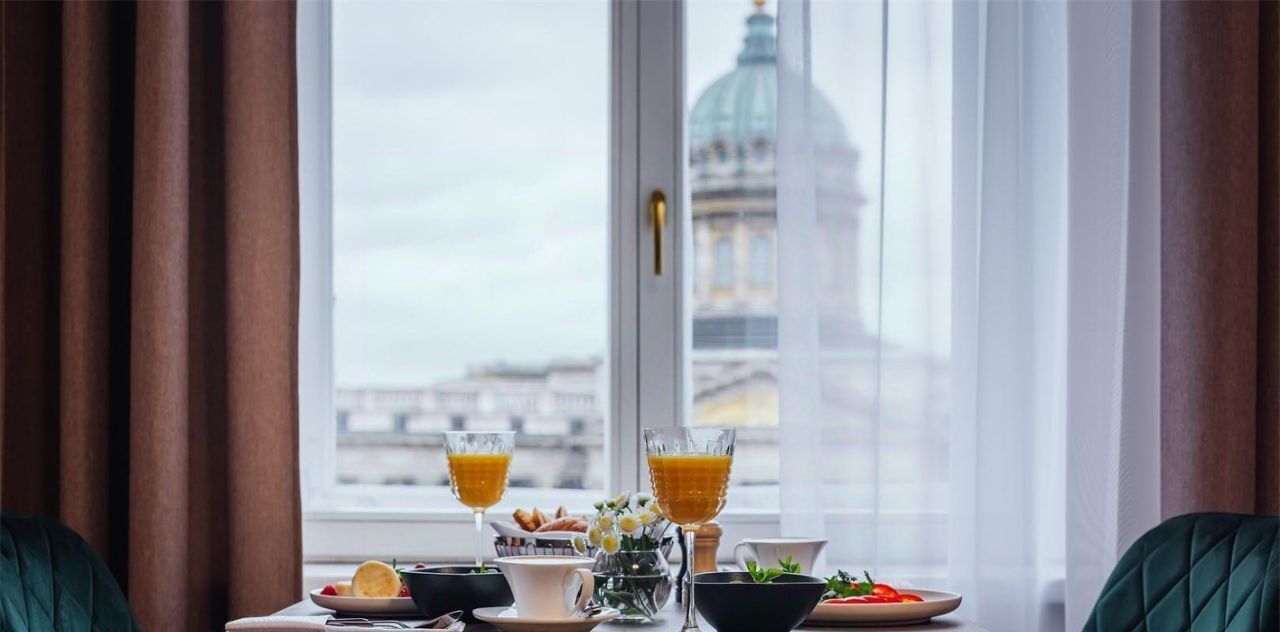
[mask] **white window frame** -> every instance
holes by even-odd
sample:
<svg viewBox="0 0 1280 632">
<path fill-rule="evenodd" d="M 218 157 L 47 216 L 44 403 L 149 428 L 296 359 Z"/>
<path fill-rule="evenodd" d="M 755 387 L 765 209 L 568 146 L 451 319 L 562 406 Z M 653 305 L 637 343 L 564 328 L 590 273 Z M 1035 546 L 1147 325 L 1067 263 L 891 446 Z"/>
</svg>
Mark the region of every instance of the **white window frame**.
<svg viewBox="0 0 1280 632">
<path fill-rule="evenodd" d="M 640 428 L 678 425 L 687 415 L 691 390 L 683 354 L 690 346 L 690 307 L 679 282 L 692 258 L 690 203 L 684 180 L 685 155 L 684 0 L 610 0 L 610 260 L 609 307 L 610 408 L 606 423 L 607 493 L 648 488 Z M 301 269 L 299 340 L 299 400 L 304 559 L 310 565 L 354 562 L 371 558 L 438 561 L 468 561 L 474 526 L 469 512 L 417 509 L 442 491 L 336 485 L 336 434 L 333 398 L 333 348 L 331 76 L 332 6 L 328 0 L 298 4 L 298 70 Z M 741 511 L 722 514 L 723 543 L 779 534 L 777 511 Z M 656 188 L 664 191 L 669 212 L 663 241 L 680 246 L 663 248 L 663 275 L 654 274 L 654 239 L 648 215 L 648 198 Z M 524 507 L 547 502 L 546 490 L 510 489 L 507 500 Z M 595 499 L 596 493 L 558 490 L 556 499 L 582 509 Z M 730 556 L 732 547 L 722 544 L 721 556 Z"/>
</svg>

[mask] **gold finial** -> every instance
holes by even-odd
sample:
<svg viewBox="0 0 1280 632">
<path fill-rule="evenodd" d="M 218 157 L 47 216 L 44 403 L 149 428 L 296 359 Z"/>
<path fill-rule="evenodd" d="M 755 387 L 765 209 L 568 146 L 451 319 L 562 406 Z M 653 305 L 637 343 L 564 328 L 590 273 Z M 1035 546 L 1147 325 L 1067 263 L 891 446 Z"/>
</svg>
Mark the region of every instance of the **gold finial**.
<svg viewBox="0 0 1280 632">
<path fill-rule="evenodd" d="M 752 0 L 757 12 L 763 12 L 764 7 L 766 3 L 766 0 Z"/>
</svg>

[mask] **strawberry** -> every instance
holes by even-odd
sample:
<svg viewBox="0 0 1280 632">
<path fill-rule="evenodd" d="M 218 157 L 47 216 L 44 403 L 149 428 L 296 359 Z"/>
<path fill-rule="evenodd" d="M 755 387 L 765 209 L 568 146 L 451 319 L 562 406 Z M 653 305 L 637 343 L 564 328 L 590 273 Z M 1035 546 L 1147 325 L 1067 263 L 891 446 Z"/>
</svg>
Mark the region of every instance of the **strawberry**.
<svg viewBox="0 0 1280 632">
<path fill-rule="evenodd" d="M 337 596 L 338 594 L 336 587 L 332 584 L 327 584 L 321 589 L 320 593 L 321 595 L 332 596 Z"/>
</svg>

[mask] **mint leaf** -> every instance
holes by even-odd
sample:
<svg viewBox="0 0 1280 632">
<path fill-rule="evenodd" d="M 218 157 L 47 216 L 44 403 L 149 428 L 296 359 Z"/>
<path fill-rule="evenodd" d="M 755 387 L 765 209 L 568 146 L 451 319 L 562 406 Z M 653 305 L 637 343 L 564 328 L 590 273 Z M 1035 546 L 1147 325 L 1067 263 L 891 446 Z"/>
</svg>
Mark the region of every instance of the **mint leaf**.
<svg viewBox="0 0 1280 632">
<path fill-rule="evenodd" d="M 799 574 L 801 570 L 799 564 L 793 561 L 792 556 L 787 556 L 786 560 L 779 560 L 779 565 L 782 572 L 785 573 Z"/>
</svg>

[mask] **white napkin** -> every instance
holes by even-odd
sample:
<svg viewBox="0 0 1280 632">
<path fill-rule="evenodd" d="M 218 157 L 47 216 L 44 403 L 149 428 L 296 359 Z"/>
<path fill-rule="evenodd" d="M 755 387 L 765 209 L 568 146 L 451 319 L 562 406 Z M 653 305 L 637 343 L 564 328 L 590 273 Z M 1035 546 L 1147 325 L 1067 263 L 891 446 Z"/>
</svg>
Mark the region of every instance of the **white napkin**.
<svg viewBox="0 0 1280 632">
<path fill-rule="evenodd" d="M 333 619 L 333 615 L 308 615 L 306 616 L 279 616 L 249 617 L 230 622 L 225 625 L 225 632 L 263 632 L 286 631 L 342 632 L 369 628 L 346 626 L 332 626 L 327 624 Z M 465 624 L 458 619 L 462 611 L 458 611 L 427 621 L 417 621 L 418 627 L 413 629 L 426 629 L 445 630 L 449 632 L 456 632 L 464 629 Z"/>
<path fill-rule="evenodd" d="M 326 622 L 330 619 L 330 615 L 315 615 L 311 616 L 279 616 L 249 617 L 226 623 L 225 632 L 244 632 L 273 631 L 277 630 L 288 631 L 292 630 L 321 632 L 325 630 Z"/>
</svg>

